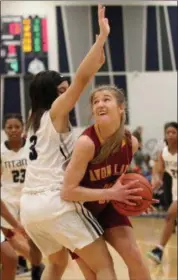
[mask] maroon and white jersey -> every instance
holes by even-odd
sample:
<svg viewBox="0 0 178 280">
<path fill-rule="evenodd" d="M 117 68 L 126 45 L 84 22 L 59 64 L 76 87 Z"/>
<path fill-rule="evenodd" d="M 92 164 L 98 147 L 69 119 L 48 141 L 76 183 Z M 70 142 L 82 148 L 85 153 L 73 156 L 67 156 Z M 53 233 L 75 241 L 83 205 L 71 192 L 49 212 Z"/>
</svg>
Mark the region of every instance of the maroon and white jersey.
<svg viewBox="0 0 178 280">
<path fill-rule="evenodd" d="M 84 177 L 80 183 L 80 185 L 85 187 L 97 189 L 100 188 L 110 188 L 121 175 L 126 172 L 131 162 L 133 154 L 132 149 L 131 135 L 128 131 L 123 140 L 120 148 L 117 152 L 110 154 L 110 156 L 102 162 L 98 163 L 89 163 Z M 97 155 L 101 147 L 101 139 L 98 132 L 97 128 L 95 126 L 91 126 L 85 130 L 81 135 L 87 135 L 93 142 L 95 146 L 95 156 Z M 103 210 L 107 204 L 107 202 L 99 201 L 101 202 L 86 202 L 85 205 L 88 209 L 92 211 L 93 214 L 96 214 Z"/>
</svg>

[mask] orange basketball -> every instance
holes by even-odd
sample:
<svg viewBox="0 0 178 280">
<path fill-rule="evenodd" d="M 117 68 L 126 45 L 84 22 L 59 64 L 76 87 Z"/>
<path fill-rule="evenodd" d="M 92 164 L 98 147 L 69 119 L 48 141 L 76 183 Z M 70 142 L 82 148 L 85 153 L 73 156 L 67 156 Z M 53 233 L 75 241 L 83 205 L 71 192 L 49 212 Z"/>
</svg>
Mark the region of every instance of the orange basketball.
<svg viewBox="0 0 178 280">
<path fill-rule="evenodd" d="M 120 214 L 128 216 L 136 216 L 141 214 L 142 213 L 151 205 L 152 201 L 153 194 L 151 185 L 145 177 L 139 174 L 133 173 L 127 173 L 123 178 L 122 184 L 124 185 L 134 180 L 138 180 L 140 181 L 133 186 L 134 188 L 136 187 L 144 189 L 143 190 L 133 195 L 137 195 L 142 196 L 142 200 L 134 201 L 133 202 L 137 204 L 134 206 L 123 203 L 116 201 L 112 201 L 112 203 L 114 207 Z"/>
</svg>

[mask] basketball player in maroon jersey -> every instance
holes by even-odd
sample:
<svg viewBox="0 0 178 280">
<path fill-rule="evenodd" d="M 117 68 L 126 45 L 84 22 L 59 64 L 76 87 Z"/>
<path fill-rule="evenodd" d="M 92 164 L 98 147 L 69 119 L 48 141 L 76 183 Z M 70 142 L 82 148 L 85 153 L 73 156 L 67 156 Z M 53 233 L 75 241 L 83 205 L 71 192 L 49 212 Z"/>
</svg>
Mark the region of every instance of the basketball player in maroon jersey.
<svg viewBox="0 0 178 280">
<path fill-rule="evenodd" d="M 110 201 L 117 189 L 117 200 L 129 204 L 134 204 L 134 201 L 142 198 L 135 195 L 136 189 L 131 188 L 129 184 L 124 186 L 122 184 L 123 173 L 126 171 L 132 159 L 133 155 L 137 150 L 138 146 L 137 140 L 124 127 L 126 118 L 125 107 L 125 100 L 123 91 L 114 86 L 102 86 L 94 90 L 91 96 L 91 101 L 92 113 L 95 120 L 95 124 L 86 129 L 76 142 L 72 156 L 65 173 L 64 183 L 64 187 L 61 195 L 63 199 L 71 201 L 76 201 L 79 206 L 81 201 L 92 213 L 97 218 L 104 230 L 104 238 L 122 257 L 128 268 L 130 279 L 145 280 L 151 280 L 150 275 L 136 242 L 131 224 L 128 217 L 119 214 L 113 207 Z M 84 262 L 77 258 L 78 263 L 87 280 L 96 280 L 96 275 L 86 266 Z M 100 201 L 102 197 L 107 197 L 108 194 L 108 201 Z M 115 183 L 119 176 L 120 180 Z"/>
</svg>

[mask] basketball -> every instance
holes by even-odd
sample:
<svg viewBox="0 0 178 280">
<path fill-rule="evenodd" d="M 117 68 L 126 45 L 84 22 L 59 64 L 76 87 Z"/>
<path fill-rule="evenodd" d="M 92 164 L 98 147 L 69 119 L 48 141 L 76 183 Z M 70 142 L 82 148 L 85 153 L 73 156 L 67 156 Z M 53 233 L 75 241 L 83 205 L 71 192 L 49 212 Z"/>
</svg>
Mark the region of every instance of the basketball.
<svg viewBox="0 0 178 280">
<path fill-rule="evenodd" d="M 137 195 L 142 196 L 142 200 L 134 201 L 133 202 L 137 204 L 135 205 L 127 205 L 127 204 L 116 201 L 112 201 L 112 203 L 115 209 L 121 214 L 127 216 L 136 216 L 141 214 L 142 213 L 151 205 L 152 201 L 153 192 L 152 191 L 152 187 L 151 185 L 145 177 L 139 174 L 133 173 L 128 173 L 123 177 L 122 184 L 124 185 L 129 183 L 134 180 L 139 180 L 139 182 L 135 185 L 132 187 L 142 188 L 143 190 L 136 193 L 133 195 Z"/>
</svg>

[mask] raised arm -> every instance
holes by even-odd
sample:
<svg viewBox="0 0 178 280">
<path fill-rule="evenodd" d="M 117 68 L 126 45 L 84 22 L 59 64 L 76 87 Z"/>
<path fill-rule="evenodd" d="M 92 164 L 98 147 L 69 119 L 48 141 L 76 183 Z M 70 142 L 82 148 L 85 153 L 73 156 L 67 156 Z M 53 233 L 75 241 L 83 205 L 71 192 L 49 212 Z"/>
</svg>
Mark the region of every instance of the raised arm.
<svg viewBox="0 0 178 280">
<path fill-rule="evenodd" d="M 103 55 L 103 48 L 109 34 L 110 30 L 109 26 L 108 21 L 105 17 L 105 8 L 100 5 L 98 7 L 98 19 L 100 30 L 99 36 L 97 38 L 95 43 L 81 63 L 70 86 L 65 93 L 61 95 L 56 99 L 52 105 L 50 112 L 51 118 L 57 131 L 58 129 L 58 121 L 60 121 L 61 117 L 65 117 L 73 108 L 78 100 L 84 89 L 91 79 L 104 63 L 105 59 Z"/>
</svg>

